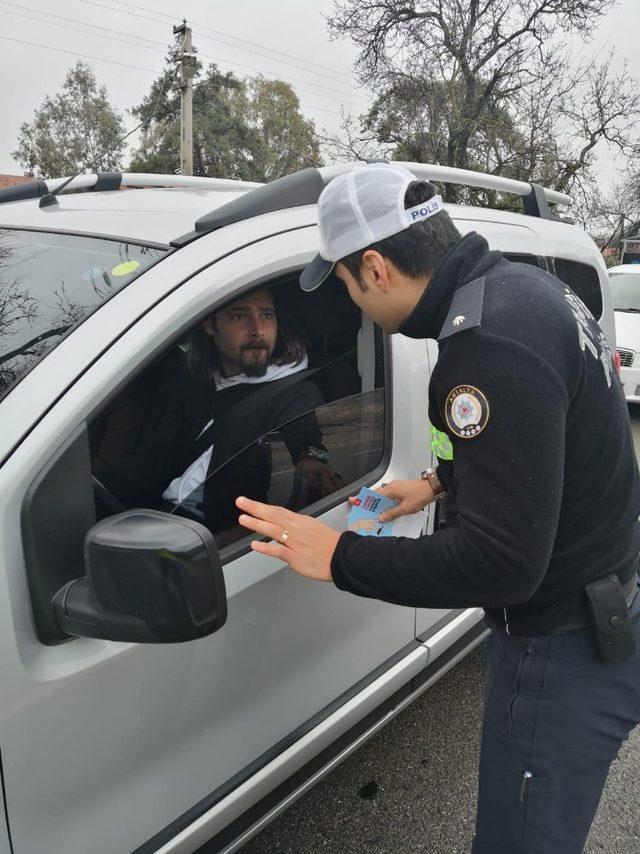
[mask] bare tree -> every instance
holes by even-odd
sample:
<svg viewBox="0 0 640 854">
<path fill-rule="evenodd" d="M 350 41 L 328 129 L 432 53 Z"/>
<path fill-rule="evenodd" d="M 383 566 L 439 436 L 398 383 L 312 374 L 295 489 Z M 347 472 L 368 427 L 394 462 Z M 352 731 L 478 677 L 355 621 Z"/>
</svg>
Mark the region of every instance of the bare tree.
<svg viewBox="0 0 640 854">
<path fill-rule="evenodd" d="M 318 137 L 323 156 L 329 162 L 334 161 L 367 160 L 389 158 L 393 154 L 395 146 L 393 144 L 381 143 L 375 130 L 363 130 L 360 119 L 345 111 L 344 107 L 340 107 L 340 129 L 338 133 L 328 133 L 325 129 Z"/>
<path fill-rule="evenodd" d="M 609 263 L 618 263 L 620 255 L 621 243 L 624 238 L 640 237 L 640 169 L 637 165 L 621 176 L 608 192 L 604 193 L 595 185 L 578 194 L 571 212 L 586 229 L 592 234 Z"/>
<path fill-rule="evenodd" d="M 640 94 L 636 83 L 629 76 L 626 64 L 620 74 L 613 74 L 611 70 L 612 55 L 610 54 L 606 62 L 585 68 L 572 91 L 572 97 L 565 97 L 560 108 L 561 119 L 565 124 L 558 135 L 562 142 L 562 150 L 558 151 L 557 159 L 560 170 L 553 184 L 560 190 L 569 189 L 578 174 L 592 164 L 596 148 L 600 142 L 605 142 L 617 152 L 626 157 L 632 156 L 637 145 L 637 129 L 640 110 Z"/>
<path fill-rule="evenodd" d="M 0 394 L 17 378 L 18 371 L 10 362 L 14 359 L 16 352 L 7 350 L 12 335 L 19 331 L 26 324 L 32 324 L 38 317 L 36 300 L 22 287 L 18 280 L 6 282 L 0 282 Z M 9 254 L 8 250 L 4 247 L 0 247 L 0 265 L 5 262 Z M 37 347 L 40 342 L 34 340 L 31 347 Z"/>
<path fill-rule="evenodd" d="M 478 169 L 525 180 L 535 180 L 560 189 L 571 189 L 579 179 L 589 180 L 597 146 L 604 142 L 629 155 L 640 107 L 640 100 L 626 68 L 616 76 L 611 70 L 611 57 L 599 66 L 589 61 L 576 68 L 559 38 L 572 31 L 587 41 L 603 15 L 615 0 L 379 0 L 336 0 L 335 15 L 328 25 L 333 36 L 350 38 L 359 49 L 356 66 L 361 82 L 378 93 L 372 109 L 362 122 L 363 132 L 375 132 L 378 141 L 396 146 L 402 159 L 428 160 L 455 167 Z M 445 190 L 448 200 L 462 200 L 466 191 L 452 185 Z"/>
</svg>

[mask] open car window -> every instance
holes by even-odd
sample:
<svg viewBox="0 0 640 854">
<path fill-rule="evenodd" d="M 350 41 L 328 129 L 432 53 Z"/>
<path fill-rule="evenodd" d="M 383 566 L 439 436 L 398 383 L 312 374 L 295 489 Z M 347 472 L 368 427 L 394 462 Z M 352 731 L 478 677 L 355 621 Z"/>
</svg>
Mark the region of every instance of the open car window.
<svg viewBox="0 0 640 854">
<path fill-rule="evenodd" d="M 271 377 L 251 383 L 242 379 L 216 388 L 211 337 L 201 319 L 128 382 L 88 423 L 96 515 L 100 519 L 137 506 L 178 513 L 208 524 L 222 545 L 222 534 L 237 526 L 236 496 L 243 494 L 262 500 L 274 500 L 300 509 L 369 473 L 381 458 L 384 415 L 384 389 L 387 365 L 382 331 L 351 304 L 340 282 L 328 282 L 322 299 L 298 293 L 297 283 L 285 278 L 269 286 L 277 309 L 279 342 L 285 345 L 301 341 L 306 358 L 281 362 L 275 362 Z M 269 498 L 286 469 L 288 494 Z M 345 459 L 346 447 L 353 446 L 355 433 L 360 435 L 357 453 L 347 466 Z M 287 466 L 281 467 L 279 451 L 284 452 Z"/>
<path fill-rule="evenodd" d="M 313 409 L 262 436 L 209 473 L 204 484 L 185 496 L 174 511 L 203 521 L 215 536 L 219 549 L 251 534 L 236 523 L 239 513 L 234 501 L 240 494 L 267 503 L 280 505 L 296 511 L 302 510 L 347 485 L 359 482 L 381 462 L 384 451 L 384 387 L 353 395 Z M 326 460 L 305 456 L 297 461 L 292 458 L 292 436 L 304 436 L 305 431 L 320 438 L 321 450 L 326 450 Z"/>
</svg>

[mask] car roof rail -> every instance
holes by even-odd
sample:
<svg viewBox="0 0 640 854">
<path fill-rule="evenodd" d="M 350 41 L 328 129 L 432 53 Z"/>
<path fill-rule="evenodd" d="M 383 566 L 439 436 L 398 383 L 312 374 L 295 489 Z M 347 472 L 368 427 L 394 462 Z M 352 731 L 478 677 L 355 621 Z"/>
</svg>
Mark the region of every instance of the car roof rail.
<svg viewBox="0 0 640 854">
<path fill-rule="evenodd" d="M 167 175 L 144 173 L 104 172 L 100 173 L 75 175 L 71 180 L 67 177 L 48 179 L 37 179 L 33 181 L 16 185 L 0 190 L 0 203 L 40 198 L 51 193 L 54 193 L 67 182 L 61 192 L 65 193 L 79 190 L 100 191 L 118 190 L 124 187 L 143 187 L 184 188 L 218 190 L 256 189 L 264 185 L 256 182 L 246 182 L 230 179 L 175 175 Z"/>
<path fill-rule="evenodd" d="M 316 168 L 307 168 L 267 183 L 204 215 L 197 220 L 193 231 L 171 241 L 172 246 L 180 247 L 204 233 L 262 214 L 286 209 L 291 207 L 315 204 L 324 187 L 337 176 L 365 166 L 365 162 L 347 162 Z M 522 196 L 525 214 L 547 219 L 558 220 L 548 203 L 566 205 L 571 204 L 571 197 L 563 193 L 542 187 L 536 184 L 474 171 L 431 164 L 394 161 L 390 165 L 398 165 L 413 173 L 418 180 L 431 180 L 499 191 Z"/>
</svg>

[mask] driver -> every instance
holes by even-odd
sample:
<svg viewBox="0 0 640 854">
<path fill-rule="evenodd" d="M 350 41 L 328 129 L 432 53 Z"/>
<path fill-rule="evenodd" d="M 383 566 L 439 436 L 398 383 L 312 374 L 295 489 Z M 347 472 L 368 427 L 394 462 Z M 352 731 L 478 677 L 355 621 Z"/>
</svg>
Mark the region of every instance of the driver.
<svg viewBox="0 0 640 854">
<path fill-rule="evenodd" d="M 272 294 L 265 288 L 245 295 L 214 314 L 193 332 L 188 343 L 187 366 L 191 376 L 201 390 L 208 410 L 186 454 L 187 464 L 179 475 L 173 478 L 162 494 L 167 507 L 205 521 L 215 531 L 235 529 L 240 536 L 245 532 L 237 524 L 235 498 L 246 486 L 253 494 L 266 496 L 270 483 L 271 463 L 268 442 L 257 440 L 278 429 L 295 465 L 294 492 L 289 503 L 301 506 L 338 489 L 341 480 L 328 467 L 329 457 L 314 411 L 325 402 L 316 384 L 303 376 L 309 367 L 304 341 L 295 334 L 284 316 L 276 310 Z"/>
<path fill-rule="evenodd" d="M 164 385 L 157 392 L 136 447 L 94 472 L 125 506 L 153 506 L 204 521 L 213 533 L 225 532 L 225 542 L 245 534 L 237 524 L 236 495 L 247 494 L 265 501 L 270 484 L 271 462 L 268 442 L 258 440 L 277 429 L 286 445 L 295 468 L 293 490 L 287 506 L 298 509 L 339 488 L 342 480 L 332 471 L 314 410 L 325 402 L 315 382 L 306 376 L 308 365 L 305 341 L 296 333 L 266 287 L 249 293 L 223 308 L 195 328 L 186 340 L 186 355 L 174 352 L 170 372 L 162 370 Z"/>
</svg>

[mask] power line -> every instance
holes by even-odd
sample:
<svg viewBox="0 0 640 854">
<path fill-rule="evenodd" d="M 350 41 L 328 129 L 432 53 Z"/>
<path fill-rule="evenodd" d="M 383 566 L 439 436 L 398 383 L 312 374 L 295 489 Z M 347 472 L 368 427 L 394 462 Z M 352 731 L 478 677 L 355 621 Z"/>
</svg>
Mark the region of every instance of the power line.
<svg viewBox="0 0 640 854">
<path fill-rule="evenodd" d="M 336 77 L 326 70 L 325 66 L 319 66 L 324 70 L 321 75 L 314 69 L 307 68 L 284 60 L 279 60 L 274 57 L 258 53 L 254 50 L 250 50 L 234 43 L 227 42 L 223 39 L 219 37 L 212 37 L 199 33 L 199 37 L 209 41 L 218 42 L 237 49 L 244 50 L 266 59 L 284 64 L 296 68 L 305 72 L 310 72 L 338 83 L 344 84 L 346 81 Z M 120 9 L 109 6 L 96 0 L 80 0 L 80 2 L 100 8 L 106 9 L 156 23 L 159 23 L 158 19 L 158 15 L 167 18 L 170 22 L 169 16 L 134 4 L 125 4 L 128 6 L 153 13 L 154 18 L 147 15 L 141 15 L 128 9 Z M 217 32 L 210 27 L 192 22 L 196 26 L 204 30 L 208 30 L 212 32 Z M 239 38 L 232 35 L 231 38 Z"/>
<path fill-rule="evenodd" d="M 160 73 L 153 69 L 130 64 L 91 55 L 84 54 L 51 46 L 19 39 L 3 35 L 0 35 L 0 38 L 12 42 L 45 49 L 87 59 L 91 59 L 133 69 L 146 71 L 157 75 Z"/>
<path fill-rule="evenodd" d="M 334 92 L 340 95 L 346 95 L 358 98 L 364 101 L 368 100 L 361 96 L 328 87 L 323 84 L 315 84 L 308 81 L 302 81 L 295 78 L 287 77 L 280 78 L 296 83 L 301 83 L 304 85 L 310 85 L 328 92 Z M 229 60 L 219 57 L 215 57 L 201 52 L 201 56 L 212 59 L 217 62 L 224 62 L 229 65 L 236 66 L 259 72 L 264 75 L 264 70 L 258 67 L 244 63 Z M 327 96 L 312 91 L 311 94 L 326 98 L 330 100 L 336 100 L 331 96 Z"/>
<path fill-rule="evenodd" d="M 330 87 L 323 84 L 284 75 L 280 75 L 281 79 L 285 79 L 291 82 L 299 83 L 365 101 L 369 100 L 364 96 L 352 92 L 348 92 Z M 157 17 L 152 17 L 123 9 L 116 9 L 95 0 L 79 0 L 84 4 L 131 16 L 154 23 L 159 23 Z M 230 65 L 236 66 L 265 74 L 264 70 L 256 66 L 228 59 L 220 59 Z M 321 75 L 310 69 L 288 63 L 284 63 L 307 73 L 311 72 L 320 77 L 324 76 L 329 80 L 343 84 L 345 81 L 337 79 L 327 74 Z M 214 39 L 199 32 L 199 38 L 214 42 L 219 41 L 227 46 L 237 49 L 248 50 L 232 43 L 226 42 L 221 39 Z M 219 58 L 200 51 L 200 56 L 218 61 Z M 271 61 L 283 62 L 263 54 L 255 54 Z M 169 17 L 158 12 L 170 21 Z M 248 51 L 252 54 L 256 51 Z"/>
<path fill-rule="evenodd" d="M 41 48 L 85 59 L 90 59 L 133 69 L 147 71 L 159 77 L 163 72 L 153 69 L 107 59 L 51 46 L 19 39 L 0 34 L 0 38 L 8 41 L 29 46 Z M 340 114 L 335 111 L 313 105 L 307 104 L 301 102 L 300 106 L 304 109 L 316 110 L 329 113 L 340 117 Z"/>
<path fill-rule="evenodd" d="M 147 47 L 131 41 L 122 41 L 122 37 L 130 37 L 130 33 L 103 27 L 54 14 L 30 7 L 21 7 L 7 0 L 0 0 L 0 4 L 12 7 L 9 13 L 29 20 L 39 21 L 73 31 L 93 35 L 100 38 L 105 38 L 136 47 L 144 47 L 149 50 L 159 49 L 165 54 L 168 46 L 160 42 L 145 38 L 140 39 L 158 47 Z M 100 33 L 89 33 L 85 30 L 41 18 L 32 17 L 21 12 L 12 11 L 16 8 L 21 8 L 64 21 L 68 21 L 81 24 L 83 26 L 117 34 L 119 37 L 107 35 Z M 357 98 L 366 101 L 362 96 L 356 95 L 309 81 L 295 78 L 283 77 L 293 83 L 302 84 L 301 91 L 305 91 L 304 86 L 309 86 L 326 91 Z M 223 62 L 229 65 L 236 66 L 263 73 L 265 72 L 258 67 L 225 59 L 201 52 L 199 56 L 218 62 Z M 330 96 L 319 92 L 306 90 L 311 94 L 331 101 L 336 100 Z M 359 109 L 352 103 L 353 109 Z"/>
<path fill-rule="evenodd" d="M 1 4 L 23 11 L 27 11 L 53 18 L 63 21 L 73 23 L 114 34 L 120 36 L 130 37 L 131 33 L 125 32 L 78 20 L 74 18 L 70 18 L 59 15 L 43 10 L 25 6 L 21 4 L 10 2 L 10 0 L 0 0 Z M 166 46 L 161 42 L 153 40 L 136 35 L 137 42 L 142 41 L 147 42 L 156 46 L 162 46 L 166 51 Z M 96 33 L 95 35 L 99 37 L 106 37 Z M 52 23 L 47 20 L 46 23 Z M 14 12 L 13 14 L 19 14 Z"/>
<path fill-rule="evenodd" d="M 313 66 L 326 72 L 328 70 L 325 66 L 307 59 L 290 54 L 260 43 L 255 42 L 220 30 L 201 23 L 193 21 L 193 25 L 201 29 L 250 45 L 279 55 L 308 65 Z M 128 6 L 157 15 L 159 14 L 164 17 L 170 17 L 164 13 L 158 13 L 156 10 L 130 3 L 125 0 L 108 0 L 113 4 Z M 352 75 L 346 72 L 342 72 L 338 70 L 334 70 L 331 74 L 341 76 L 352 82 Z"/>
<path fill-rule="evenodd" d="M 89 34 L 101 38 L 109 39 L 117 42 L 121 44 L 131 45 L 133 47 L 139 47 L 156 52 L 159 52 L 158 48 L 137 44 L 135 42 L 123 40 L 121 36 L 112 36 L 95 33 L 75 27 L 63 24 L 15 11 L 13 9 L 9 10 L 3 10 L 5 13 L 33 21 L 46 24 L 49 26 L 53 25 L 71 31 L 78 32 L 85 35 Z M 0 0 L 0 4 L 5 4 L 7 0 Z M 130 35 L 123 32 L 123 36 Z"/>
</svg>

